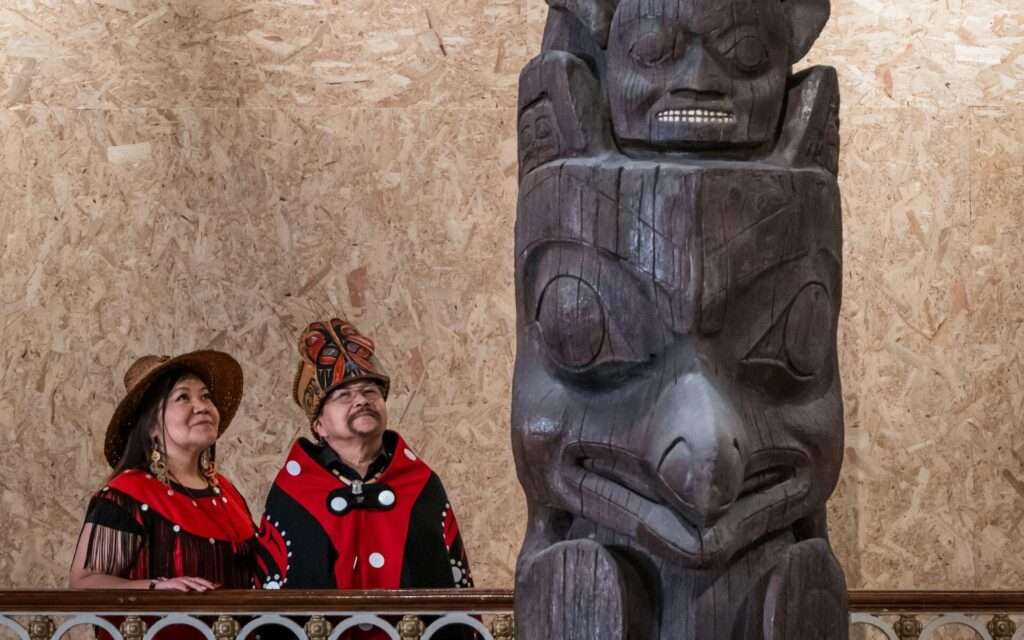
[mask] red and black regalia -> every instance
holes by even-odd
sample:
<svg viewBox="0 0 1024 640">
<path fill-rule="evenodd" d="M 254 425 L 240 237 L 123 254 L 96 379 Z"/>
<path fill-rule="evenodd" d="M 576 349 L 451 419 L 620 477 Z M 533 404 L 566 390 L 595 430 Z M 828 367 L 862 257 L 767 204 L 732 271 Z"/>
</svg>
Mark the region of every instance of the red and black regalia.
<svg viewBox="0 0 1024 640">
<path fill-rule="evenodd" d="M 302 437 L 294 444 L 269 493 L 259 533 L 257 568 L 264 589 L 287 588 L 375 589 L 472 587 L 473 583 L 456 519 L 439 477 L 413 452 L 395 431 L 384 432 L 382 451 L 364 477 L 344 463 L 329 446 L 316 444 Z M 373 632 L 355 633 L 345 638 L 385 638 Z M 465 636 L 439 633 L 438 638 Z"/>
<path fill-rule="evenodd" d="M 131 579 L 150 579 L 189 576 L 201 577 L 228 588 L 251 588 L 253 584 L 253 539 L 255 531 L 248 508 L 242 496 L 224 476 L 218 475 L 219 487 L 200 490 L 183 487 L 174 483 L 168 487 L 143 470 L 128 470 L 118 475 L 91 499 L 85 521 L 93 525 L 86 558 L 86 567 L 90 570 Z"/>
<path fill-rule="evenodd" d="M 85 567 L 96 572 L 132 579 L 154 579 L 187 576 L 203 578 L 227 588 L 253 588 L 254 581 L 255 530 L 249 510 L 242 496 L 224 476 L 217 474 L 218 486 L 202 490 L 190 489 L 174 483 L 165 485 L 144 470 L 127 470 L 116 476 L 91 499 L 84 522 L 93 525 L 86 552 Z M 188 627 L 176 627 L 158 635 L 162 638 L 199 638 L 204 637 Z"/>
</svg>

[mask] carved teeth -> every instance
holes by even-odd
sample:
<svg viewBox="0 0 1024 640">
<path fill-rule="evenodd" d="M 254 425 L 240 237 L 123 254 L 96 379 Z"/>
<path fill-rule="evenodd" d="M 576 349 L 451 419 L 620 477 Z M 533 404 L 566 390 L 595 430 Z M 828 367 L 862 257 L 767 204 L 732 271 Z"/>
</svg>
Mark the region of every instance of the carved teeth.
<svg viewBox="0 0 1024 640">
<path fill-rule="evenodd" d="M 670 109 L 659 112 L 655 118 L 660 122 L 665 122 L 676 123 L 680 122 L 689 123 L 717 123 L 721 124 L 734 122 L 735 118 L 731 112 L 700 109 Z"/>
</svg>

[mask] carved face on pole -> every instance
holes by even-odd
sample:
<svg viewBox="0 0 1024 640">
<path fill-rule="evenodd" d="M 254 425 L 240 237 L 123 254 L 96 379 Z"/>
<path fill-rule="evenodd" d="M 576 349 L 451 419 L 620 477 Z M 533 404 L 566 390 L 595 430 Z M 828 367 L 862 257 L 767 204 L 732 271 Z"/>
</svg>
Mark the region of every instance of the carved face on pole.
<svg viewBox="0 0 1024 640">
<path fill-rule="evenodd" d="M 625 146 L 648 145 L 667 150 L 691 150 L 757 146 L 770 140 L 777 129 L 793 52 L 789 19 L 780 0 L 707 0 L 683 2 L 675 0 L 623 0 L 614 14 L 608 44 L 608 93 L 615 133 Z"/>
<path fill-rule="evenodd" d="M 556 157 L 562 149 L 562 144 L 559 139 L 560 133 L 552 104 L 549 99 L 539 99 L 522 111 L 519 123 L 519 158 L 520 166 L 530 169 Z"/>
<path fill-rule="evenodd" d="M 671 165 L 629 167 L 540 169 L 523 184 L 520 203 L 518 276 L 521 323 L 513 405 L 517 455 L 533 473 L 526 488 L 545 505 L 573 516 L 568 538 L 596 535 L 610 545 L 619 536 L 655 556 L 690 567 L 720 566 L 757 542 L 814 521 L 835 485 L 842 456 L 842 405 L 835 349 L 840 294 L 840 228 L 836 184 L 807 174 L 795 178 L 779 171 L 738 170 L 700 173 Z M 559 220 L 546 219 L 553 202 L 561 203 Z"/>
</svg>

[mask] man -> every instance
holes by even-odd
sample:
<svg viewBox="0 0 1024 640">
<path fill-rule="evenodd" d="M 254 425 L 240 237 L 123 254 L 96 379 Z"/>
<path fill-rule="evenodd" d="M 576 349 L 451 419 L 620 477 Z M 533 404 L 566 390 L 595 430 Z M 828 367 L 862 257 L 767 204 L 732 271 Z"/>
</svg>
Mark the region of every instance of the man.
<svg viewBox="0 0 1024 640">
<path fill-rule="evenodd" d="M 439 477 L 412 451 L 398 433 L 388 430 L 387 399 L 390 381 L 374 355 L 374 343 L 349 323 L 336 318 L 310 324 L 299 340 L 300 361 L 293 396 L 310 421 L 313 439 L 300 438 L 293 446 L 270 491 L 260 529 L 259 569 L 263 588 L 306 588 L 371 589 L 473 587 L 458 525 Z"/>
</svg>

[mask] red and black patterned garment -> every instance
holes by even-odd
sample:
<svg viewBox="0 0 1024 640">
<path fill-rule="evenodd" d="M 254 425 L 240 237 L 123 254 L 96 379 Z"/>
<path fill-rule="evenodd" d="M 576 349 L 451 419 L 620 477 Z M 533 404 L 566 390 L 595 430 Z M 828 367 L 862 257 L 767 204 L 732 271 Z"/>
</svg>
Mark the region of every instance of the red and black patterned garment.
<svg viewBox="0 0 1024 640">
<path fill-rule="evenodd" d="M 257 572 L 265 589 L 287 588 L 372 589 L 473 587 L 472 579 L 457 522 L 439 477 L 417 457 L 396 432 L 385 431 L 382 451 L 364 477 L 342 462 L 330 447 L 317 445 L 303 438 L 294 444 L 269 493 L 259 532 L 260 547 L 257 551 Z M 387 637 L 371 632 L 344 636 L 361 640 Z"/>
<path fill-rule="evenodd" d="M 85 566 L 89 570 L 130 579 L 152 579 L 191 576 L 204 578 L 225 588 L 250 588 L 254 587 L 255 530 L 249 510 L 243 497 L 224 476 L 218 475 L 218 487 L 195 491 L 173 483 L 168 487 L 143 470 L 129 470 L 118 475 L 91 499 L 84 522 L 93 525 L 88 541 Z M 197 631 L 182 627 L 176 627 L 158 635 L 162 638 L 201 638 Z"/>
</svg>

